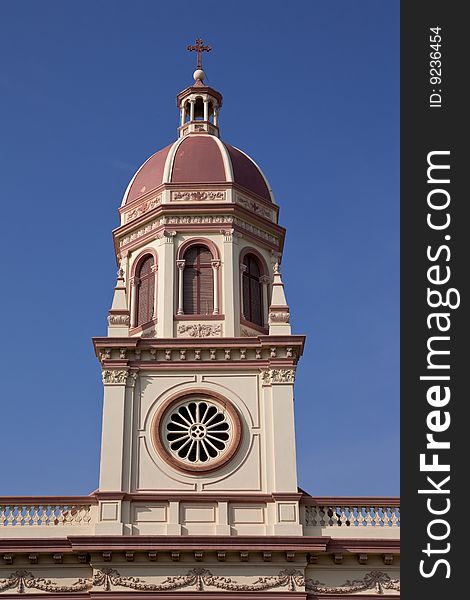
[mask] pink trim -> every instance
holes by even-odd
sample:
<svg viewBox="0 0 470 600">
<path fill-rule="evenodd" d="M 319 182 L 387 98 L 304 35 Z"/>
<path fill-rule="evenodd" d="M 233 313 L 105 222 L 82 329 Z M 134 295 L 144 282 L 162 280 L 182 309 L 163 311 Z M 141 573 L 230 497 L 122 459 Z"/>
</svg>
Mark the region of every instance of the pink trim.
<svg viewBox="0 0 470 600">
<path fill-rule="evenodd" d="M 210 251 L 213 259 L 220 260 L 220 254 L 218 249 L 216 245 L 210 240 L 206 238 L 191 238 L 179 246 L 177 250 L 176 260 L 184 260 L 184 255 L 192 246 L 199 245 L 203 245 L 207 247 Z M 220 230 L 220 224 L 219 227 Z"/>
<path fill-rule="evenodd" d="M 246 320 L 247 319 L 241 318 L 240 321 L 241 325 L 244 325 L 261 333 L 265 335 L 267 335 L 270 329 L 266 327 L 266 328 L 259 325 Z"/>
<path fill-rule="evenodd" d="M 85 504 L 94 505 L 98 503 L 97 499 L 92 495 L 86 496 L 0 496 L 0 505 L 43 505 L 45 504 L 50 505 L 87 505 Z"/>
<path fill-rule="evenodd" d="M 303 504 L 313 504 L 325 506 L 326 505 L 332 506 L 336 505 L 340 506 L 359 506 L 357 505 L 366 506 L 400 506 L 400 497 L 316 497 L 318 496 L 313 497 L 304 492 L 301 499 Z"/>
<path fill-rule="evenodd" d="M 244 259 L 247 254 L 253 254 L 258 260 L 262 264 L 260 264 L 262 272 L 261 275 L 265 275 L 272 276 L 269 272 L 267 264 L 264 258 L 260 252 L 256 249 L 252 247 L 248 246 L 244 247 L 240 253 L 239 261 L 242 265 Z"/>
<path fill-rule="evenodd" d="M 202 315 L 192 314 L 188 315 L 184 314 L 180 315 L 176 314 L 174 316 L 174 321 L 196 320 L 201 321 L 209 320 L 212 321 L 224 321 L 226 316 L 222 314 Z"/>
<path fill-rule="evenodd" d="M 138 333 L 142 332 L 149 328 L 158 323 L 158 319 L 157 318 L 138 326 L 129 329 L 129 335 L 134 335 Z"/>
<path fill-rule="evenodd" d="M 149 247 L 144 249 L 137 255 L 133 261 L 131 271 L 131 277 L 136 277 L 137 268 L 143 260 L 145 256 L 150 255 L 154 258 L 154 266 L 158 266 L 158 255 L 154 248 Z"/>
</svg>

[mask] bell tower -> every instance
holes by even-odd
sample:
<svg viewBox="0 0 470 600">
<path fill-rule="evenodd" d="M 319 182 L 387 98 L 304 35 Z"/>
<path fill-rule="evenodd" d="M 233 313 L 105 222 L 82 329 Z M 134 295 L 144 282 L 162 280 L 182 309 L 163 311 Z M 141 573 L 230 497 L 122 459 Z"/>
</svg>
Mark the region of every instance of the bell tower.
<svg viewBox="0 0 470 600">
<path fill-rule="evenodd" d="M 113 232 L 118 271 L 112 306 L 108 314 L 108 336 L 94 339 L 95 350 L 102 367 L 104 397 L 97 533 L 108 535 L 301 535 L 296 468 L 293 389 L 297 363 L 303 351 L 304 337 L 291 334 L 290 315 L 280 271 L 285 231 L 278 223 L 279 209 L 263 172 L 248 155 L 220 139 L 219 122 L 222 94 L 205 85 L 200 53 L 209 49 L 196 39 L 197 64 L 193 84 L 177 95 L 179 112 L 178 139 L 146 160 L 129 183 L 120 207 L 120 225 Z"/>
</svg>

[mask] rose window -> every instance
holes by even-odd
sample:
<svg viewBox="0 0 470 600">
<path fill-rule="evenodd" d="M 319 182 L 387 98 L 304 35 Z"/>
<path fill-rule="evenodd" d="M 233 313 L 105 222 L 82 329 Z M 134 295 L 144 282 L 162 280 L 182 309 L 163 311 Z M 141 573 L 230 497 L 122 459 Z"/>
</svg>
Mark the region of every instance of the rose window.
<svg viewBox="0 0 470 600">
<path fill-rule="evenodd" d="M 156 442 L 157 449 L 172 464 L 184 470 L 195 471 L 211 470 L 230 459 L 237 448 L 240 436 L 240 426 L 238 416 L 233 407 L 226 401 L 222 401 L 217 398 L 190 395 L 192 396 L 172 402 L 158 415 L 155 430 L 158 435 Z"/>
</svg>

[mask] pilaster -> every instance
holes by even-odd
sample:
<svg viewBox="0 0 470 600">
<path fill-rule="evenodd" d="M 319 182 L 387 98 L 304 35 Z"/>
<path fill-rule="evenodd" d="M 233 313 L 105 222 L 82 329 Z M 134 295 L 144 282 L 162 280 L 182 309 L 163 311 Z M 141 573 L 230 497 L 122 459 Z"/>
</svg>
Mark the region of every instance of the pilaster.
<svg viewBox="0 0 470 600">
<path fill-rule="evenodd" d="M 174 330 L 173 326 L 173 322 L 175 307 L 175 270 L 174 265 L 175 257 L 174 242 L 175 232 L 171 231 L 164 231 L 159 241 L 158 251 L 159 255 L 158 282 L 158 336 L 165 338 L 173 337 Z"/>
</svg>

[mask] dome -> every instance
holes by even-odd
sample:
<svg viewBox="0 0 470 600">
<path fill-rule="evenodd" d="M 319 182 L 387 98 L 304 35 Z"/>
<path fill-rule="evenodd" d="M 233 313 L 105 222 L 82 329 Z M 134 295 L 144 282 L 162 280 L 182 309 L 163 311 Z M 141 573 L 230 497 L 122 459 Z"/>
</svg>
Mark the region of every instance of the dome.
<svg viewBox="0 0 470 600">
<path fill-rule="evenodd" d="M 123 197 L 122 206 L 131 202 L 146 193 L 165 183 L 199 184 L 210 183 L 235 183 L 267 201 L 274 203 L 274 198 L 270 187 L 263 173 L 253 160 L 242 151 L 230 145 L 223 142 L 215 136 L 201 133 L 185 136 L 151 156 L 138 170 L 131 181 Z"/>
</svg>

